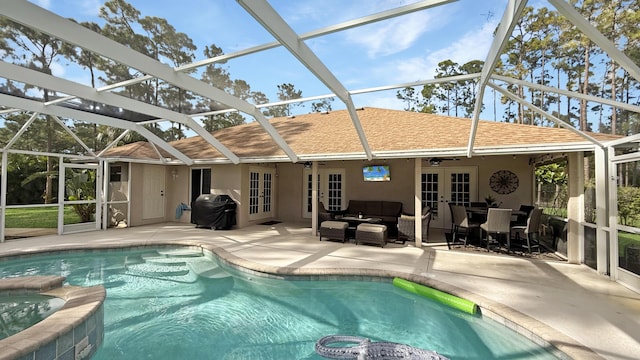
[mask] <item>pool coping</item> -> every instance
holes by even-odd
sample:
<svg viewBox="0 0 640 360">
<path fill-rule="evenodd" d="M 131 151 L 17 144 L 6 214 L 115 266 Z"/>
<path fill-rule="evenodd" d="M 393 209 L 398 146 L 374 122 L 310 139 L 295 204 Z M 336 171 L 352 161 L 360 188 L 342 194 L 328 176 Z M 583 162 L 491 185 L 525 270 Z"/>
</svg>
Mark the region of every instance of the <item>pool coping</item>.
<svg viewBox="0 0 640 360">
<path fill-rule="evenodd" d="M 37 293 L 62 299 L 66 302 L 62 307 L 38 323 L 11 336 L 0 340 L 0 347 L 3 351 L 0 355 L 0 360 L 19 359 L 23 357 L 38 358 L 39 351 L 48 346 L 47 353 L 56 359 L 60 356 L 68 356 L 74 353 L 76 358 L 84 358 L 93 354 L 102 342 L 102 335 L 98 336 L 91 342 L 88 338 L 87 332 L 96 330 L 96 334 L 103 334 L 102 326 L 103 322 L 96 314 L 101 315 L 102 306 L 106 296 L 106 292 L 103 286 L 84 287 L 64 285 L 65 277 L 61 276 L 26 276 L 0 279 L 0 292 L 15 295 Z M 70 341 L 64 341 L 68 345 L 63 348 L 58 344 L 58 340 L 63 339 L 68 334 L 72 335 Z M 78 332 L 77 341 L 73 338 Z M 81 328 L 85 331 L 77 330 Z M 81 341 L 86 338 L 85 342 Z"/>
<path fill-rule="evenodd" d="M 72 252 L 79 251 L 121 250 L 128 249 L 168 247 L 194 247 L 211 252 L 226 264 L 245 272 L 253 272 L 257 275 L 275 278 L 293 280 L 375 280 L 392 282 L 393 278 L 398 277 L 448 293 L 476 303 L 480 310 L 481 316 L 485 316 L 507 327 L 551 352 L 560 359 L 605 359 L 593 350 L 561 332 L 515 309 L 459 287 L 425 276 L 413 273 L 382 269 L 348 267 L 332 268 L 305 268 L 262 264 L 234 255 L 222 247 L 196 240 L 173 240 L 149 243 L 145 241 L 130 241 L 125 244 L 77 244 L 61 246 L 53 246 L 43 249 L 24 251 L 10 251 L 0 255 L 0 259 L 7 258 L 17 258 L 39 254 Z"/>
</svg>

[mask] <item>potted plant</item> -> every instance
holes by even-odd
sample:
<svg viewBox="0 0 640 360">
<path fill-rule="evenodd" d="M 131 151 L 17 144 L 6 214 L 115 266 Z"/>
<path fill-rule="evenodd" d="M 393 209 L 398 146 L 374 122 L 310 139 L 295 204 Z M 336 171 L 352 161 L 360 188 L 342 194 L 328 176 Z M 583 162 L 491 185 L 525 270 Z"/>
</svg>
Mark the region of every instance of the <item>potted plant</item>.
<svg viewBox="0 0 640 360">
<path fill-rule="evenodd" d="M 495 198 L 492 197 L 494 196 L 488 195 L 485 198 L 485 202 L 486 202 L 488 207 L 498 207 L 498 205 Z"/>
</svg>

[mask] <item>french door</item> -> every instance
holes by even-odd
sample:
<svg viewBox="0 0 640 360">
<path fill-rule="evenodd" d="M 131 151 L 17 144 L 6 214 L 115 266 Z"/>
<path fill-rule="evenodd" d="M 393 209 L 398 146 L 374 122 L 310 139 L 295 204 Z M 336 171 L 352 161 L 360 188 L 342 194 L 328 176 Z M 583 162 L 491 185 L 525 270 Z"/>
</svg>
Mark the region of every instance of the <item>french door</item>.
<svg viewBox="0 0 640 360">
<path fill-rule="evenodd" d="M 273 168 L 251 167 L 249 173 L 249 220 L 255 220 L 273 217 L 274 210 L 274 206 L 273 202 L 274 198 L 274 188 L 275 172 Z"/>
<path fill-rule="evenodd" d="M 433 215 L 431 222 L 431 226 L 437 228 L 449 228 L 451 223 L 451 216 L 449 208 L 449 203 L 464 205 L 468 205 L 477 198 L 477 167 L 430 167 L 428 168 L 423 168 L 421 179 L 421 186 L 423 207 L 426 206 L 432 207 Z"/>
<path fill-rule="evenodd" d="M 345 169 L 318 169 L 318 201 L 323 203 L 324 207 L 328 210 L 342 210 L 345 205 Z M 311 218 L 312 214 L 312 173 L 311 169 L 305 169 L 303 179 L 304 179 L 303 190 L 303 218 Z"/>
</svg>

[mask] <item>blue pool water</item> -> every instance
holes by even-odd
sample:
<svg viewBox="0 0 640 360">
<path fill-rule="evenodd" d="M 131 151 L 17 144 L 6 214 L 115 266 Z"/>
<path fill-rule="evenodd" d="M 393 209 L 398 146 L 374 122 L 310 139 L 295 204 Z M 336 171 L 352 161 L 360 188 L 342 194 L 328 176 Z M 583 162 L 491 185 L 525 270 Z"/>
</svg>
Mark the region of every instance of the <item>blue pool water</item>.
<svg viewBox="0 0 640 360">
<path fill-rule="evenodd" d="M 555 359 L 552 355 L 530 341 L 493 321 L 466 314 L 400 289 L 387 282 L 347 281 L 289 281 L 263 278 L 218 266 L 212 256 L 197 254 L 192 251 L 159 249 L 116 252 L 93 252 L 80 255 L 41 256 L 20 260 L 0 261 L 0 276 L 41 275 L 59 275 L 67 277 L 67 283 L 82 286 L 104 285 L 108 292 L 104 307 L 105 321 L 104 343 L 93 359 L 103 359 L 323 359 L 313 351 L 316 341 L 325 335 L 338 334 L 367 337 L 375 341 L 391 341 L 435 351 L 452 359 Z"/>
</svg>

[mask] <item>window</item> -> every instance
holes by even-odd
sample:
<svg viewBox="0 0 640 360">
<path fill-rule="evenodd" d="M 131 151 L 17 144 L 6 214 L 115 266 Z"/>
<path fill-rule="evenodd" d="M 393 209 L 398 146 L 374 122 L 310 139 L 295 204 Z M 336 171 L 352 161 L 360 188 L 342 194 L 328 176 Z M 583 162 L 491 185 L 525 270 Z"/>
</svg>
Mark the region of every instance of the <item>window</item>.
<svg viewBox="0 0 640 360">
<path fill-rule="evenodd" d="M 211 168 L 202 168 L 200 169 L 191 169 L 191 202 L 195 201 L 196 198 L 202 194 L 211 194 Z"/>
<path fill-rule="evenodd" d="M 109 173 L 110 182 L 120 182 L 122 177 L 122 167 L 120 166 L 110 166 L 110 175 Z"/>
</svg>

